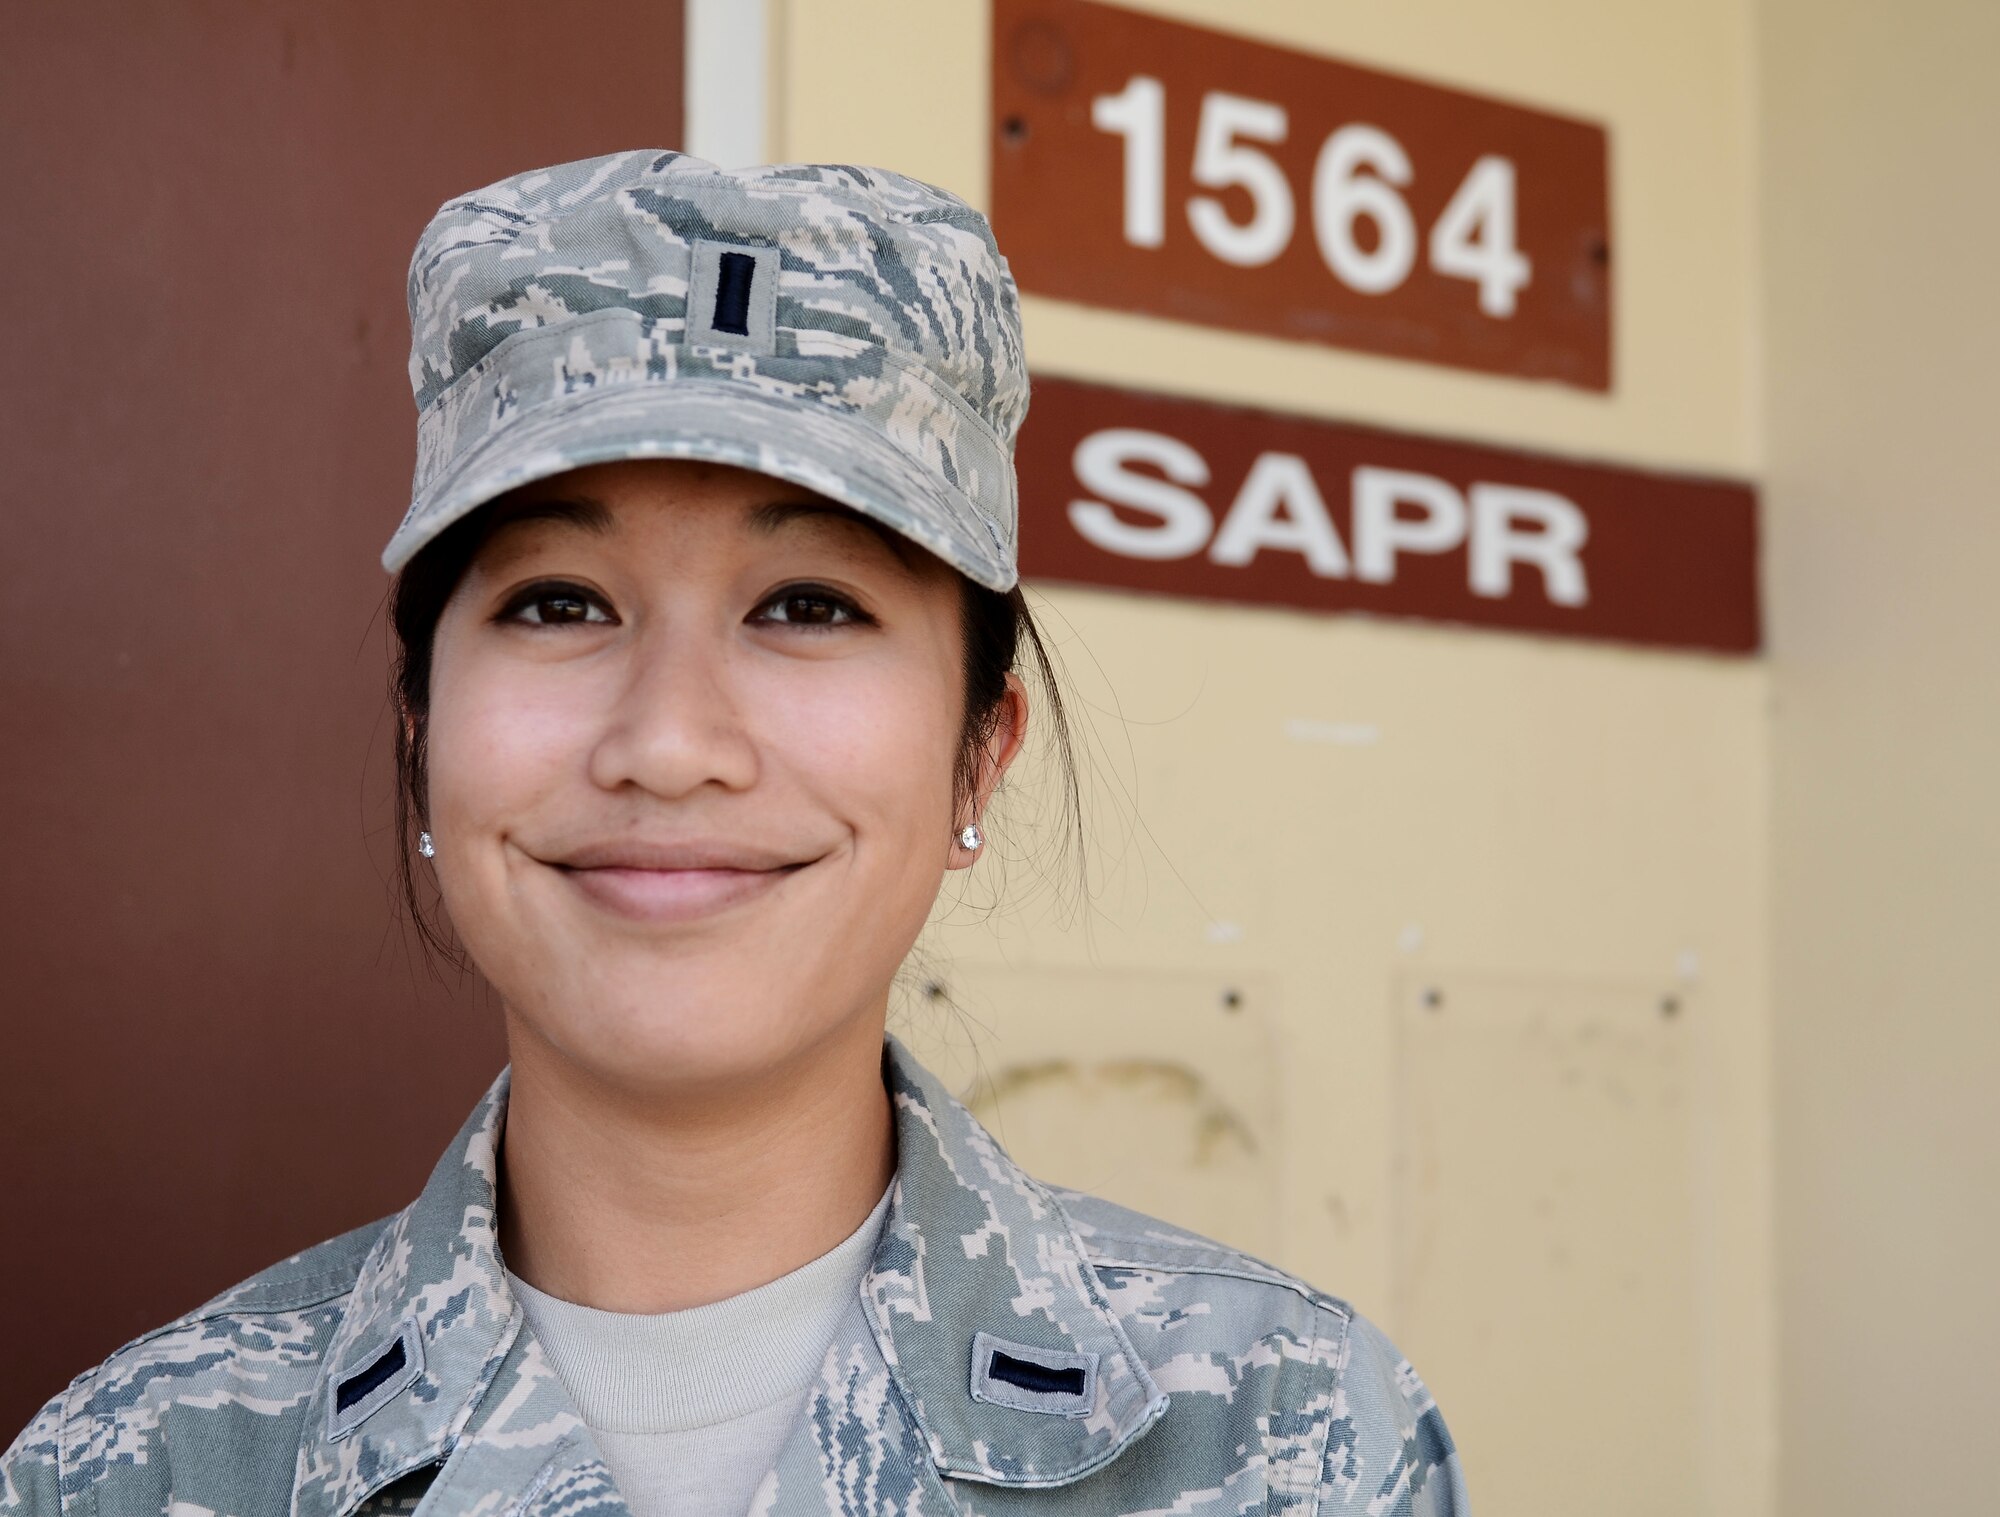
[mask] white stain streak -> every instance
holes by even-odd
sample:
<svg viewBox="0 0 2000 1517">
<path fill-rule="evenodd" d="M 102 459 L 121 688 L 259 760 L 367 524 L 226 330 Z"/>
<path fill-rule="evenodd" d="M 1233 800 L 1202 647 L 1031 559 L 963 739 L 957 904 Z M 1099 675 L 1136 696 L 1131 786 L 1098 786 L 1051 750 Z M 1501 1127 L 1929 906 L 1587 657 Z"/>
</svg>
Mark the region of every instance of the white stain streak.
<svg viewBox="0 0 2000 1517">
<path fill-rule="evenodd" d="M 1381 740 L 1381 729 L 1373 723 L 1328 721 L 1302 718 L 1289 718 L 1282 724 L 1285 738 L 1294 742 L 1338 746 L 1373 746 Z"/>
</svg>

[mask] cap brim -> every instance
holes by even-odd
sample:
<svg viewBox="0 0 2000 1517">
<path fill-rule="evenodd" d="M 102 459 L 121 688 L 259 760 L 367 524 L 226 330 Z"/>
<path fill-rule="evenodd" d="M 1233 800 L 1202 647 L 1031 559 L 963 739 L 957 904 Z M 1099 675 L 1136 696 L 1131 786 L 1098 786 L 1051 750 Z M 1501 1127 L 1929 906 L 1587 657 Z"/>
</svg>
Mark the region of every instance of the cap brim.
<svg viewBox="0 0 2000 1517">
<path fill-rule="evenodd" d="M 668 382 L 635 381 L 596 388 L 547 402 L 497 430 L 458 459 L 418 496 L 380 557 L 385 570 L 397 572 L 443 529 L 507 490 L 586 465 L 635 458 L 689 459 L 733 465 L 796 484 L 863 512 L 899 532 L 987 588 L 1005 592 L 1018 578 L 1012 559 L 968 497 L 897 448 L 872 424 L 821 401 L 768 394 L 733 381 L 682 377 Z"/>
</svg>

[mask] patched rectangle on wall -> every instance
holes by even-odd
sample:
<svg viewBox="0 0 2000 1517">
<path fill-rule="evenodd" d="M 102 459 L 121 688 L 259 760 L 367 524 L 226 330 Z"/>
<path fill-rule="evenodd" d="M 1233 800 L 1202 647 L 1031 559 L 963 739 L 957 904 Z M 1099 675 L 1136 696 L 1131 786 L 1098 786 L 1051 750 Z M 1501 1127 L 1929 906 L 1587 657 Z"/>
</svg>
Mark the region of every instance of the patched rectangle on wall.
<svg viewBox="0 0 2000 1517">
<path fill-rule="evenodd" d="M 1700 1312 L 1702 1215 L 1712 1189 L 1698 1167 L 1697 1013 L 1683 991 L 1657 983 L 1510 980 L 1448 974 L 1405 982 L 1398 992 L 1398 1164 L 1395 1229 L 1398 1342 L 1439 1398 L 1484 1508 L 1499 1513 L 1684 1515 L 1709 1508 L 1703 1488 Z"/>
<path fill-rule="evenodd" d="M 1274 1039 L 1275 993 L 1264 980 L 1199 972 L 1023 968 L 961 962 L 924 989 L 890 1025 L 927 1066 L 941 1076 L 1029 1173 L 1055 1184 L 1077 1188 L 1267 1258 L 1280 1243 L 1278 1160 L 1282 1138 Z"/>
</svg>

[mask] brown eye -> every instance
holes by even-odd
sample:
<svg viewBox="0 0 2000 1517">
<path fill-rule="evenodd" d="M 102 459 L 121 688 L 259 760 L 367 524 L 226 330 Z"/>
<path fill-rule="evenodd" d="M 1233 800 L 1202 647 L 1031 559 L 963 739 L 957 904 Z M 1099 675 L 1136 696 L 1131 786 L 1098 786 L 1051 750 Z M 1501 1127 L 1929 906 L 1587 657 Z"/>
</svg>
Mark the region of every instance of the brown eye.
<svg viewBox="0 0 2000 1517">
<path fill-rule="evenodd" d="M 591 622 L 608 623 L 613 620 L 594 596 L 574 585 L 552 583 L 532 586 L 513 599 L 503 614 L 503 619 L 521 621 L 533 625 L 559 625 Z"/>
<path fill-rule="evenodd" d="M 792 586 L 782 591 L 763 604 L 760 609 L 767 613 L 764 619 L 784 624 L 813 628 L 826 628 L 870 620 L 850 599 L 820 586 Z"/>
</svg>

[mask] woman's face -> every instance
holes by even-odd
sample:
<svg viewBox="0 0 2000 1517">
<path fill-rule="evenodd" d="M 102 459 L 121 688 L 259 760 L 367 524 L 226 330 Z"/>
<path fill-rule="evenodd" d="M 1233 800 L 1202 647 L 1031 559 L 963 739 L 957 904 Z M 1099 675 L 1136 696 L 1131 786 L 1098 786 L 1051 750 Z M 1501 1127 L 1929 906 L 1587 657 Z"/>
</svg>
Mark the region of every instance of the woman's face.
<svg viewBox="0 0 2000 1517">
<path fill-rule="evenodd" d="M 973 861 L 955 842 L 1018 749 L 1027 700 L 1015 675 L 973 804 L 955 815 L 951 782 L 963 717 L 961 594 L 956 572 L 920 547 L 813 493 L 746 470 L 649 459 L 592 466 L 520 489 L 489 506 L 497 521 L 443 611 L 435 633 L 428 736 L 429 819 L 441 892 L 459 936 L 508 1006 L 511 1038 L 531 1037 L 601 1081 L 650 1089 L 756 1074 L 845 1037 L 878 1037 L 890 979 L 920 931 L 947 869 Z"/>
</svg>

